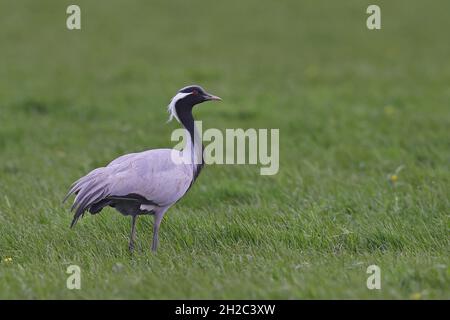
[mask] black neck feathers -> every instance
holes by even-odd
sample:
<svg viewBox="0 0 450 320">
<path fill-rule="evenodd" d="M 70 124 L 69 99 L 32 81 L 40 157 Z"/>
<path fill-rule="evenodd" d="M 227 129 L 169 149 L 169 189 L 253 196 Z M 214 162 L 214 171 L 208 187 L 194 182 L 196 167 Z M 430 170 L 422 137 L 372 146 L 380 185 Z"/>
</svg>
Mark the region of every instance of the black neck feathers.
<svg viewBox="0 0 450 320">
<path fill-rule="evenodd" d="M 191 141 L 192 149 L 191 147 L 191 152 L 196 152 L 195 137 L 195 124 L 192 112 L 193 107 L 188 101 L 181 100 L 177 102 L 175 107 L 178 118 L 182 124 L 189 133 Z M 193 163 L 194 173 L 194 177 L 192 183 L 195 181 L 203 167 L 203 150 L 205 146 L 201 145 L 201 158 L 200 163 Z M 200 140 L 198 143 L 202 143 Z"/>
</svg>

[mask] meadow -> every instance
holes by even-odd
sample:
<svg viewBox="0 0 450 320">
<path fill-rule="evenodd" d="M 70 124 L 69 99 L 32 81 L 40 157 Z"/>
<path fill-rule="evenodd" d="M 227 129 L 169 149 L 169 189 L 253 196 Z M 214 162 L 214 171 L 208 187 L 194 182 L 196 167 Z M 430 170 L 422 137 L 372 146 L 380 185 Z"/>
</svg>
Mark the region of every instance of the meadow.
<svg viewBox="0 0 450 320">
<path fill-rule="evenodd" d="M 0 8 L 0 299 L 317 299 L 450 299 L 450 169 L 450 80 L 449 1 L 325 1 L 149 1 L 2 1 Z M 60 203 L 73 180 L 125 153 L 161 147 L 174 147 L 169 135 L 179 124 L 167 121 L 166 105 L 179 88 L 194 82 L 223 98 L 222 104 L 203 104 L 194 112 L 205 128 L 280 128 L 280 169 L 275 176 L 261 176 L 257 165 L 212 165 L 205 168 L 187 196 L 168 211 L 161 226 L 159 253 L 151 254 L 152 217 L 138 218 L 136 252 L 130 256 L 127 245 L 131 221 L 110 208 L 95 216 L 87 215 L 71 230 L 69 206 Z M 375 3 L 381 6 L 383 29 L 371 31 L 366 28 L 366 6 Z M 70 31 L 66 28 L 66 7 L 74 2 L 81 7 L 82 29 Z M 78 265 L 82 271 L 82 290 L 66 289 L 67 266 Z M 366 267 L 374 264 L 381 268 L 381 290 L 368 290 Z"/>
</svg>

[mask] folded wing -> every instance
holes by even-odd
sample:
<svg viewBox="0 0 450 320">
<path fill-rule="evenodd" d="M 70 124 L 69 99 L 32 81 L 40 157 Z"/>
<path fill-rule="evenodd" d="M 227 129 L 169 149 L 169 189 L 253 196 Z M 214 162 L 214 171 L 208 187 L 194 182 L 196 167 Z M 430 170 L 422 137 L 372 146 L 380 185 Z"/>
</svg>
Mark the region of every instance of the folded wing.
<svg viewBox="0 0 450 320">
<path fill-rule="evenodd" d="M 97 168 L 78 180 L 73 184 L 64 201 L 72 194 L 76 194 L 71 210 L 75 210 L 74 216 L 71 226 L 75 225 L 78 219 L 88 210 L 92 213 L 98 212 L 113 199 L 133 195 L 132 201 L 138 201 L 144 205 L 168 206 L 179 200 L 189 188 L 193 178 L 192 168 L 184 164 L 175 164 L 171 159 L 171 149 L 158 149 L 132 154 L 120 157 L 113 161 L 107 167 Z"/>
</svg>

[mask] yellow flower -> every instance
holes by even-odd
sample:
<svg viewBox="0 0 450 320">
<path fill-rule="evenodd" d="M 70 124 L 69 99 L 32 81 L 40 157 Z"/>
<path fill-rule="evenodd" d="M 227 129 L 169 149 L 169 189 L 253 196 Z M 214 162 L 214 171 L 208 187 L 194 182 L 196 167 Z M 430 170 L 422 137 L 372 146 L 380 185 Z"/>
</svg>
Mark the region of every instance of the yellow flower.
<svg viewBox="0 0 450 320">
<path fill-rule="evenodd" d="M 7 257 L 3 259 L 3 262 L 7 263 L 11 263 L 13 259 L 11 257 Z"/>
<path fill-rule="evenodd" d="M 398 180 L 398 176 L 395 174 L 390 176 L 390 180 L 392 183 L 396 183 Z"/>
<path fill-rule="evenodd" d="M 417 293 L 414 293 L 410 295 L 410 299 L 415 300 L 419 300 L 423 297 L 422 296 L 420 292 L 415 292 Z"/>
</svg>

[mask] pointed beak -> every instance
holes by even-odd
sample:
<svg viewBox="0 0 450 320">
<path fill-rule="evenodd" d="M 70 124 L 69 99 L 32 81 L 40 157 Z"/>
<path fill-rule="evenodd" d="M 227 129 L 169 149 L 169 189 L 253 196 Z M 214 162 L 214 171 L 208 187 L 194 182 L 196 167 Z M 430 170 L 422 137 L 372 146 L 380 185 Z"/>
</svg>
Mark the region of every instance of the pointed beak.
<svg viewBox="0 0 450 320">
<path fill-rule="evenodd" d="M 205 99 L 208 101 L 221 101 L 223 100 L 219 97 L 214 95 L 208 94 L 206 94 Z"/>
</svg>

